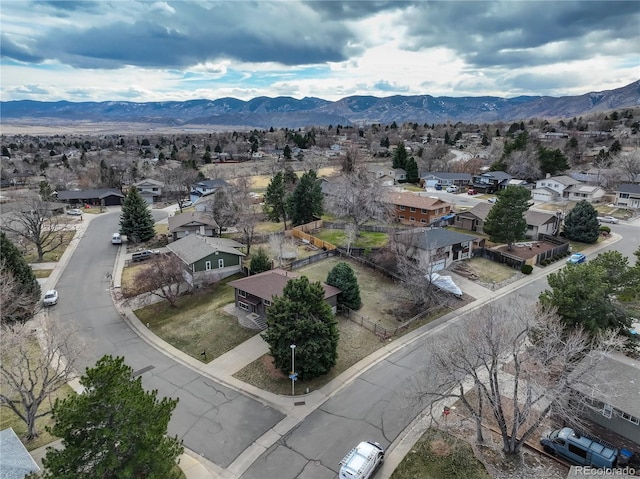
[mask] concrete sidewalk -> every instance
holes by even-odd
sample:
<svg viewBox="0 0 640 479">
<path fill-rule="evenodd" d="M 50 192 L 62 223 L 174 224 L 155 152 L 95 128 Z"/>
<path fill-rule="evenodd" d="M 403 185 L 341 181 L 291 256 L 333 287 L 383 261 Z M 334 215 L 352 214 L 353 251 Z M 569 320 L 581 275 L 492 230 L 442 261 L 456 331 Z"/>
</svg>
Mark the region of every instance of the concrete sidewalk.
<svg viewBox="0 0 640 479">
<path fill-rule="evenodd" d="M 205 364 L 170 345 L 157 336 L 137 319 L 127 301 L 123 300 L 120 290 L 123 269 L 127 257 L 125 245 L 120 245 L 112 275 L 114 285 L 111 290 L 114 303 L 123 320 L 146 342 L 177 361 L 210 378 L 238 391 L 251 396 L 283 412 L 287 417 L 252 445 L 225 470 L 188 450 L 180 457 L 180 465 L 188 479 L 231 479 L 239 477 L 267 449 L 328 399 L 336 394 L 363 372 L 391 354 L 418 339 L 447 327 L 463 313 L 478 308 L 487 301 L 507 294 L 511 291 L 563 267 L 563 261 L 545 268 L 534 268 L 534 272 L 494 291 L 458 275 L 453 278 L 466 295 L 472 296 L 475 300 L 450 314 L 448 319 L 435 328 L 422 327 L 391 342 L 347 370 L 320 389 L 307 394 L 297 394 L 294 399 L 290 396 L 281 396 L 262 390 L 233 378 L 233 374 L 250 364 L 268 352 L 268 345 L 257 335 L 209 363 Z M 427 427 L 425 420 L 417 418 L 389 447 L 380 476 L 387 479 Z M 57 281 L 93 216 L 88 214 L 86 219 L 78 224 L 78 233 L 43 285 L 43 289 L 53 289 Z M 619 235 L 614 235 L 602 242 L 587 249 L 584 253 L 591 254 L 621 239 Z M 41 465 L 42 450 L 31 451 L 37 462 Z M 171 213 L 176 209 L 172 206 L 164 209 Z"/>
</svg>

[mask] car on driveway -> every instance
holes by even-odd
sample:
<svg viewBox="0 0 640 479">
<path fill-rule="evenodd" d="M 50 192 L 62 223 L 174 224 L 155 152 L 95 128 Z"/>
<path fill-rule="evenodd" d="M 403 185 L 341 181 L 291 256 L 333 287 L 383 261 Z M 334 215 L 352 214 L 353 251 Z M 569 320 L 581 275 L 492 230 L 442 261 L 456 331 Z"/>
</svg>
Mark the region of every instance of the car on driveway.
<svg viewBox="0 0 640 479">
<path fill-rule="evenodd" d="M 567 263 L 572 264 L 577 264 L 584 263 L 586 260 L 586 255 L 582 253 L 575 253 L 571 255 L 567 261 Z"/>
<path fill-rule="evenodd" d="M 193 202 L 189 200 L 185 200 L 180 203 L 180 204 L 182 208 L 184 208 L 192 206 Z"/>
<path fill-rule="evenodd" d="M 75 209 L 71 209 L 67 210 L 66 214 L 69 215 L 76 216 L 80 216 L 82 215 L 82 211 L 81 209 L 73 208 Z"/>
<path fill-rule="evenodd" d="M 58 298 L 58 292 L 55 290 L 50 290 L 45 293 L 45 295 L 43 301 L 43 305 L 46 306 L 52 306 L 56 304 L 57 304 Z"/>
<path fill-rule="evenodd" d="M 603 216 L 601 217 L 597 217 L 598 221 L 601 223 L 607 223 L 616 224 L 620 221 L 616 218 L 611 216 Z"/>
<path fill-rule="evenodd" d="M 488 202 L 491 203 L 496 203 L 497 199 L 497 197 L 492 197 L 488 199 Z"/>
<path fill-rule="evenodd" d="M 451 185 L 446 188 L 446 192 L 451 193 L 457 193 L 458 191 L 458 187 L 454 185 Z"/>
</svg>

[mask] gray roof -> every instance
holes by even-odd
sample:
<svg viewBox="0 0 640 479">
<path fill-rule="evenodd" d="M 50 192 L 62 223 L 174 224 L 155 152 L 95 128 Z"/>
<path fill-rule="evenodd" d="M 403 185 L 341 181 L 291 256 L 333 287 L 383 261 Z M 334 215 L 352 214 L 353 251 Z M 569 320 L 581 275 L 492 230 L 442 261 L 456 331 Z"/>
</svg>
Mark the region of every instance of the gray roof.
<svg viewBox="0 0 640 479">
<path fill-rule="evenodd" d="M 542 181 L 546 180 L 549 181 L 553 181 L 569 186 L 580 183 L 579 181 L 569 176 L 563 175 L 559 175 L 561 176 L 555 176 L 547 178 L 543 178 L 537 181 Z"/>
<path fill-rule="evenodd" d="M 112 188 L 108 188 L 106 189 L 97 189 L 72 191 L 57 191 L 57 198 L 60 200 L 89 199 L 93 199 L 96 198 L 101 199 L 105 198 L 109 196 L 117 196 L 124 199 L 124 196 L 120 190 Z"/>
<path fill-rule="evenodd" d="M 453 231 L 443 228 L 423 229 L 419 228 L 410 231 L 397 234 L 396 239 L 401 243 L 408 243 L 418 248 L 426 251 L 430 251 L 439 248 L 480 239 L 479 237 Z"/>
<path fill-rule="evenodd" d="M 208 179 L 197 182 L 194 186 L 199 187 L 203 187 L 207 189 L 211 189 L 232 186 L 223 179 Z"/>
<path fill-rule="evenodd" d="M 168 230 L 172 233 L 178 229 L 186 229 L 185 226 L 192 224 L 193 226 L 204 225 L 213 226 L 211 227 L 217 228 L 218 226 L 214 219 L 209 215 L 203 212 L 185 212 L 168 217 Z"/>
<path fill-rule="evenodd" d="M 431 177 L 444 180 L 471 180 L 472 176 L 468 173 L 441 172 L 426 172 L 421 175 L 420 178 L 426 178 Z"/>
<path fill-rule="evenodd" d="M 472 214 L 482 220 L 486 219 L 490 211 L 493 206 L 493 204 L 486 202 L 480 202 L 475 205 L 469 210 L 467 212 Z"/>
<path fill-rule="evenodd" d="M 573 389 L 587 396 L 612 406 L 616 409 L 636 417 L 640 417 L 640 362 L 618 353 L 611 352 L 607 353 L 592 351 L 587 356 L 579 365 L 574 372 L 574 379 L 579 375 L 578 383 L 573 385 Z"/>
<path fill-rule="evenodd" d="M 500 181 L 509 180 L 513 178 L 512 176 L 505 172 L 501 171 L 492 171 L 490 172 L 486 172 L 481 174 L 476 176 L 481 177 L 493 178 Z"/>
<path fill-rule="evenodd" d="M 40 469 L 11 427 L 0 431 L 0 479 L 24 479 L 25 476 Z"/>
<path fill-rule="evenodd" d="M 640 184 L 622 184 L 617 188 L 616 192 L 627 193 L 640 194 Z"/>
<path fill-rule="evenodd" d="M 270 300 L 275 296 L 282 296 L 284 288 L 291 279 L 295 279 L 299 277 L 297 274 L 280 269 L 274 269 L 268 271 L 237 280 L 227 283 L 232 287 L 246 292 L 262 299 Z M 337 295 L 342 291 L 333 286 L 321 283 L 325 292 L 324 299 Z"/>
<path fill-rule="evenodd" d="M 190 265 L 204 258 L 213 254 L 217 251 L 223 252 L 239 256 L 244 256 L 244 254 L 236 249 L 245 246 L 231 239 L 210 237 L 195 234 L 187 236 L 167 245 L 167 248 L 177 256 L 185 263 Z"/>
</svg>

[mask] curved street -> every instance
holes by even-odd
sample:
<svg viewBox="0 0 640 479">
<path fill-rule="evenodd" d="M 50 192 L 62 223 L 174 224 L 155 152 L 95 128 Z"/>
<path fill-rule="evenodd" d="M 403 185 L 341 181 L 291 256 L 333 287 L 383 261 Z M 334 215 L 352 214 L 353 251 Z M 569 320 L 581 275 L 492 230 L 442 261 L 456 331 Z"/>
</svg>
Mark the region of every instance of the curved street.
<svg viewBox="0 0 640 479">
<path fill-rule="evenodd" d="M 213 463 L 210 472 L 224 478 L 238 477 L 262 479 L 277 478 L 327 478 L 336 476 L 340 459 L 360 440 L 376 440 L 389 450 L 386 462 L 377 477 L 388 477 L 406 451 L 405 441 L 423 410 L 413 398 L 424 373 L 422 367 L 429 352 L 429 344 L 442 340 L 444 330 L 449 327 L 464 327 L 471 311 L 487 301 L 505 301 L 515 294 L 533 302 L 547 285 L 545 275 L 560 268 L 563 264 L 535 270 L 534 274 L 494 292 L 486 290 L 476 302 L 441 318 L 389 344 L 316 393 L 300 398 L 307 404 L 296 406 L 291 398 L 279 398 L 275 402 L 271 395 L 237 384 L 231 387 L 216 379 L 216 371 L 176 359 L 135 333 L 114 307 L 107 273 L 113 270 L 118 248 L 110 243 L 111 233 L 117 230 L 118 214 L 113 212 L 93 218 L 77 245 L 56 285 L 61 298 L 57 307 L 51 310 L 50 319 L 78 327 L 80 336 L 89 344 L 82 366 L 92 366 L 103 354 L 120 355 L 142 376 L 145 387 L 158 390 L 161 395 L 181 398 L 170 424 L 170 432 L 184 439 L 185 446 Z M 616 249 L 634 261 L 633 253 L 640 244 L 637 219 L 635 224 L 613 225 L 614 238 L 586 251 Z M 157 221 L 166 213 L 154 210 L 154 216 Z"/>
</svg>

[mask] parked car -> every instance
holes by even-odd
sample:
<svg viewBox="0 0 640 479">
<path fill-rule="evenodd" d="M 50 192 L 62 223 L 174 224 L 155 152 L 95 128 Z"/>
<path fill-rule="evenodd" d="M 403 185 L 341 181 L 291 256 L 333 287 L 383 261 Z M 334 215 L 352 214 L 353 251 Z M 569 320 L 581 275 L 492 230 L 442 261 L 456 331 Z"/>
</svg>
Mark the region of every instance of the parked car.
<svg viewBox="0 0 640 479">
<path fill-rule="evenodd" d="M 137 252 L 132 254 L 132 259 L 131 257 L 132 262 L 137 262 L 146 260 L 157 254 L 159 254 L 159 250 L 145 250 L 143 251 Z"/>
<path fill-rule="evenodd" d="M 43 301 L 43 305 L 46 306 L 51 306 L 57 304 L 58 298 L 58 292 L 55 290 L 50 290 L 45 293 L 45 295 Z"/>
<path fill-rule="evenodd" d="M 474 189 L 469 189 L 467 193 L 469 194 L 467 195 L 474 195 L 478 194 L 478 191 Z"/>
<path fill-rule="evenodd" d="M 112 244 L 122 244 L 122 238 L 120 234 L 120 233 L 115 232 L 117 233 L 113 233 L 112 238 L 111 240 Z"/>
<path fill-rule="evenodd" d="M 185 200 L 180 203 L 180 204 L 182 208 L 184 208 L 192 206 L 193 202 L 189 200 Z"/>
<path fill-rule="evenodd" d="M 567 263 L 573 264 L 577 264 L 584 263 L 586 260 L 586 255 L 582 253 L 575 253 L 571 255 L 567 261 Z"/>
<path fill-rule="evenodd" d="M 451 193 L 457 193 L 458 191 L 458 187 L 454 185 L 451 185 L 447 187 L 446 192 Z"/>
<path fill-rule="evenodd" d="M 585 466 L 592 466 L 596 468 L 605 468 L 609 469 L 628 463 L 633 456 L 632 452 L 625 449 L 620 450 L 615 446 L 604 441 L 586 434 L 581 434 L 567 427 L 561 429 L 545 432 L 540 441 L 546 453 L 559 456 L 564 459 L 574 464 Z"/>
<path fill-rule="evenodd" d="M 439 191 L 443 189 L 441 184 L 436 184 L 435 187 L 435 189 Z"/>
<path fill-rule="evenodd" d="M 497 197 L 492 197 L 488 199 L 488 202 L 491 203 L 496 203 L 497 201 Z"/>
<path fill-rule="evenodd" d="M 66 214 L 68 215 L 77 216 L 81 216 L 82 214 L 82 210 L 77 208 L 75 208 L 67 210 Z"/>
<path fill-rule="evenodd" d="M 616 218 L 611 216 L 603 216 L 601 217 L 597 217 L 598 221 L 601 223 L 607 223 L 616 224 L 620 221 Z"/>
<path fill-rule="evenodd" d="M 379 443 L 370 441 L 360 443 L 345 456 L 340 463 L 339 479 L 367 479 L 371 478 L 377 469 L 384 461 L 384 450 Z"/>
</svg>

